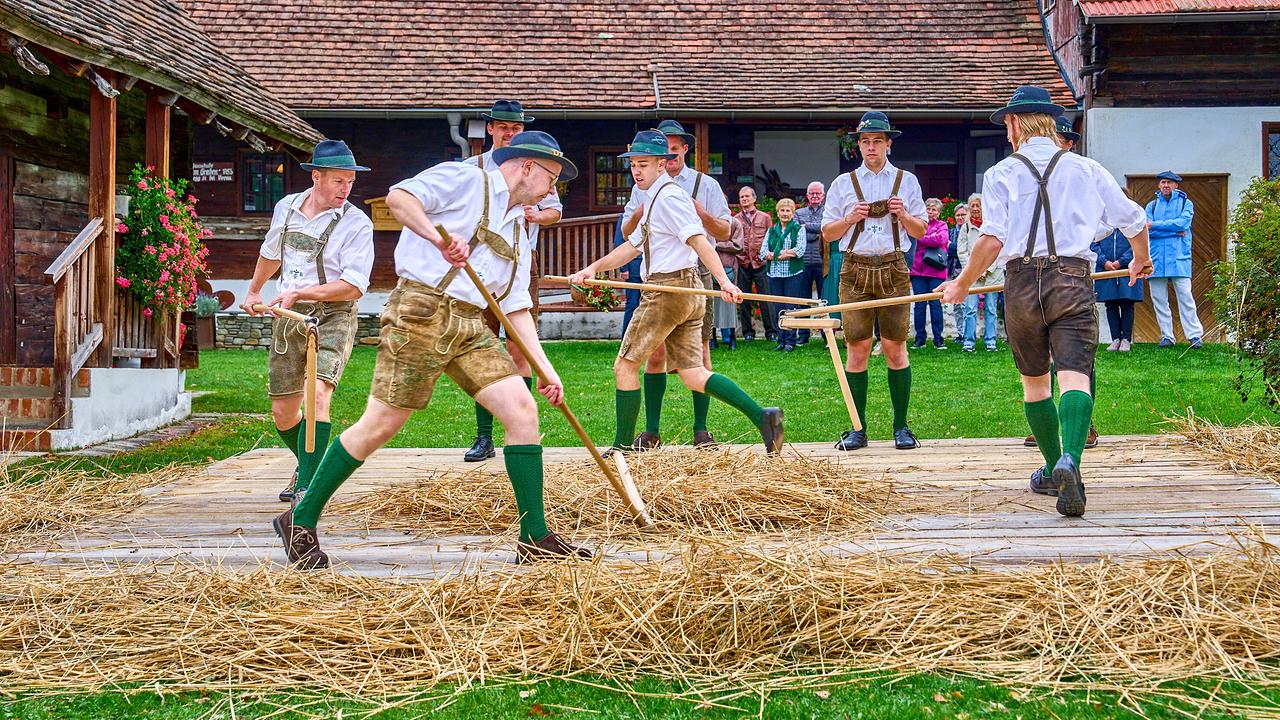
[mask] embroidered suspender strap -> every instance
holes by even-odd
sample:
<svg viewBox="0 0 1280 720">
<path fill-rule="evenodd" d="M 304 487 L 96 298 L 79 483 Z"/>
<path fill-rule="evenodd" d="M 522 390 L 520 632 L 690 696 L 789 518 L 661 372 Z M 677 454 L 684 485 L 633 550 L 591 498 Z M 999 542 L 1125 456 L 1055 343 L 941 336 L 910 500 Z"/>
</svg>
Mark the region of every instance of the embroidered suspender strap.
<svg viewBox="0 0 1280 720">
<path fill-rule="evenodd" d="M 901 252 L 900 233 L 900 225 L 896 216 L 891 216 L 891 225 L 894 242 L 895 251 Z M 859 203 L 866 202 L 862 188 L 854 170 L 849 173 L 853 188 Z M 858 238 L 865 228 L 865 218 L 857 223 L 850 241 L 848 250 L 852 250 Z M 904 173 L 899 167 L 896 172 L 894 183 L 891 190 L 890 198 L 896 196 L 900 189 Z M 886 200 L 878 202 L 888 202 Z M 880 215 L 876 218 L 884 216 Z"/>
<path fill-rule="evenodd" d="M 642 261 L 643 270 L 642 275 L 647 277 L 651 265 L 650 240 L 650 226 L 652 211 L 662 191 L 667 187 L 676 184 L 672 182 L 664 185 L 657 190 L 651 199 L 646 210 L 645 216 L 641 226 L 641 233 L 644 257 Z"/>
<path fill-rule="evenodd" d="M 902 252 L 900 240 L 900 224 L 897 215 L 891 215 L 891 225 L 894 243 L 895 252 Z M 897 196 L 904 176 L 904 171 L 898 168 L 890 194 L 890 198 Z"/>
<path fill-rule="evenodd" d="M 347 211 L 349 204 L 344 202 L 343 206 L 337 217 L 333 219 L 323 232 L 318 241 L 315 252 L 315 259 L 318 282 L 320 286 L 328 283 L 324 267 L 324 251 L 331 236 Z"/>
<path fill-rule="evenodd" d="M 523 233 L 526 238 L 528 237 L 528 224 L 526 220 L 522 226 L 521 221 L 516 221 L 516 232 L 515 257 L 511 263 L 511 272 L 506 289 L 501 294 L 496 297 L 496 301 L 500 302 L 507 298 L 513 289 L 518 267 L 519 257 L 519 249 L 520 236 L 523 228 Z"/>
<path fill-rule="evenodd" d="M 488 173 L 481 166 L 483 195 L 483 206 L 480 220 L 469 241 L 469 254 L 474 251 L 479 244 L 481 232 L 488 230 L 488 215 L 490 206 Z M 443 294 L 459 273 L 461 268 L 452 267 L 443 277 L 437 289 Z"/>
<path fill-rule="evenodd" d="M 1052 172 L 1061 157 L 1068 152 L 1061 148 L 1051 159 L 1042 175 L 1030 160 L 1019 153 L 1013 153 L 1012 157 L 1016 158 L 1028 167 L 1038 185 L 1038 192 L 1033 211 L 1027 244 L 1023 259 L 1023 264 L 1029 264 L 1032 258 L 1038 235 L 1038 229 L 1042 208 L 1044 213 L 1047 246 L 1050 262 L 1056 262 L 1057 258 L 1049 195 L 1047 185 Z"/>
</svg>

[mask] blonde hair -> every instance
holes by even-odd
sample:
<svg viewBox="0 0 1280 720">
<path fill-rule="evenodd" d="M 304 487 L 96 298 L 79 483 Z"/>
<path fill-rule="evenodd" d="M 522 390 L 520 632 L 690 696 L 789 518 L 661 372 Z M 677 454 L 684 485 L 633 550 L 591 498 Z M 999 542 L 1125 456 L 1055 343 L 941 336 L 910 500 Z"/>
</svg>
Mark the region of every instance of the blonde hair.
<svg viewBox="0 0 1280 720">
<path fill-rule="evenodd" d="M 1055 121 L 1052 116 L 1040 113 L 1026 113 L 1016 115 L 1019 126 L 1014 137 L 1014 146 L 1019 147 L 1031 137 L 1046 137 L 1052 140 L 1057 144 L 1059 140 Z"/>
<path fill-rule="evenodd" d="M 943 208 L 943 204 L 940 199 L 933 197 L 927 199 L 924 203 L 926 207 L 935 206 L 940 210 Z"/>
<path fill-rule="evenodd" d="M 775 206 L 775 210 L 783 208 L 785 206 L 789 208 L 794 211 L 796 207 L 796 204 L 794 200 L 790 198 L 783 198 L 778 200 Z"/>
</svg>

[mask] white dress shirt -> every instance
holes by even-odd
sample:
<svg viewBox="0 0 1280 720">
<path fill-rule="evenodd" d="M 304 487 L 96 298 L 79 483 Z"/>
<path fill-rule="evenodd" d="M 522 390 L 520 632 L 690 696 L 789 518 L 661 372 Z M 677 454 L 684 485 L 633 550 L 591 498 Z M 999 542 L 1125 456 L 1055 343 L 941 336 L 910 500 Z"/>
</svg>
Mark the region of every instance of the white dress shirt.
<svg viewBox="0 0 1280 720">
<path fill-rule="evenodd" d="M 563 213 L 563 205 L 555 188 L 551 192 L 534 206 L 538 211 L 552 209 Z M 464 161 L 473 164 L 483 163 L 482 167 L 487 171 L 496 171 L 499 167 L 492 158 L 492 149 L 477 156 L 473 156 Z M 529 225 L 529 240 L 532 249 L 536 250 L 538 237 L 541 226 L 535 223 Z"/>
<path fill-rule="evenodd" d="M 302 192 L 285 196 L 275 206 L 270 228 L 260 249 L 260 256 L 269 260 L 283 261 L 278 286 L 280 293 L 320 285 L 314 254 L 290 247 L 282 247 L 282 234 L 287 216 L 289 232 L 301 232 L 318 240 L 335 217 L 342 216 L 323 251 L 323 263 L 327 282 L 343 280 L 363 293 L 367 291 L 374 258 L 373 225 L 364 212 L 347 201 L 342 208 L 325 210 L 308 220 L 300 209 L 311 189 Z"/>
<path fill-rule="evenodd" d="M 666 273 L 694 267 L 698 261 L 697 254 L 687 242 L 692 238 L 705 233 L 690 196 L 670 175 L 663 173 L 647 191 L 645 212 L 635 230 L 628 239 L 637 249 L 644 253 L 643 228 L 647 218 L 650 226 L 650 255 L 642 259 L 641 266 L 643 279 L 654 273 Z M 659 189 L 668 184 L 676 186 L 658 193 Z M 654 202 L 648 202 L 647 197 L 657 198 Z"/>
<path fill-rule="evenodd" d="M 892 213 L 878 219 L 868 218 L 853 250 L 853 255 L 876 256 L 889 254 L 895 251 L 891 221 Z M 843 173 L 832 182 L 827 192 L 822 221 L 824 226 L 839 220 L 850 213 L 859 202 L 848 173 Z M 864 195 L 864 201 L 869 203 L 890 198 L 898 169 L 887 161 L 881 171 L 873 172 L 863 164 L 855 170 Z M 927 215 L 919 182 L 914 173 L 904 172 L 897 196 L 902 200 L 906 213 L 927 224 Z M 848 251 L 856 223 L 839 238 L 839 250 Z M 905 227 L 899 227 L 900 250 L 908 251 L 911 241 Z"/>
<path fill-rule="evenodd" d="M 693 198 L 703 205 L 709 214 L 721 220 L 731 221 L 731 212 L 727 200 L 718 182 L 709 176 L 704 176 L 697 194 Z M 699 173 L 686 164 L 679 174 L 672 179 L 692 197 Z M 650 193 L 633 184 L 631 195 L 623 213 L 624 217 L 629 217 L 641 205 L 647 202 Z"/>
<path fill-rule="evenodd" d="M 484 203 L 483 179 L 487 174 L 489 187 L 488 229 L 500 235 L 518 249 L 518 266 L 524 267 L 523 282 L 518 268 L 513 282 L 512 264 L 482 244 L 473 249 L 468 261 L 488 290 L 496 296 L 508 293 L 499 305 L 508 313 L 533 307 L 528 290 L 532 245 L 523 235 L 523 206 L 518 204 L 508 209 L 510 191 L 500 171 L 483 172 L 473 164 L 445 161 L 393 186 L 392 190 L 404 190 L 418 199 L 430 221 L 444 226 L 451 236 L 469 242 L 480 222 Z M 397 275 L 437 288 L 452 267 L 434 244 L 405 227 L 402 231 L 395 252 Z M 459 271 L 446 290 L 449 296 L 480 308 L 487 307 L 484 299 L 464 271 Z"/>
<path fill-rule="evenodd" d="M 1133 238 L 1144 229 L 1146 221 L 1145 211 L 1125 195 L 1111 174 L 1096 161 L 1068 151 L 1059 161 L 1048 180 L 1056 252 L 1058 256 L 1083 258 L 1093 265 L 1096 256 L 1089 247 L 1098 235 L 1100 226 L 1119 228 L 1126 237 Z M 1002 265 L 1013 259 L 1023 257 L 1029 239 L 1032 217 L 1038 194 L 1038 184 L 1029 169 L 1016 158 L 1008 157 L 985 172 L 983 182 L 983 234 L 994 236 L 1004 244 L 995 262 Z M 1031 137 L 1018 150 L 1042 173 L 1059 147 L 1047 137 Z M 1042 209 L 1032 257 L 1048 257 L 1047 237 Z"/>
</svg>

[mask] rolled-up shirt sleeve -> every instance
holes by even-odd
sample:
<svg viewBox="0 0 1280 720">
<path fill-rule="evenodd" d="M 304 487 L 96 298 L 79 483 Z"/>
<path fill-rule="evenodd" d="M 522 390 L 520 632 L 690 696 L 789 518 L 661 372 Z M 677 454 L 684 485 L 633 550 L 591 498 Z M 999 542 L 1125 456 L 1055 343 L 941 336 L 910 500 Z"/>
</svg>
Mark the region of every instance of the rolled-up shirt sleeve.
<svg viewBox="0 0 1280 720">
<path fill-rule="evenodd" d="M 996 172 L 997 168 L 993 167 L 984 173 L 982 188 L 982 217 L 981 234 L 995 237 L 1002 243 L 1006 242 L 1008 234 L 1008 206 L 1012 199 L 1011 189 L 1002 175 Z"/>
<path fill-rule="evenodd" d="M 718 183 L 708 176 L 704 180 L 704 187 L 710 184 L 706 193 L 706 200 L 704 206 L 708 213 L 721 220 L 729 221 L 732 217 L 730 209 L 726 198 Z"/>
<path fill-rule="evenodd" d="M 412 177 L 395 184 L 389 190 L 402 190 L 411 194 L 422 204 L 424 210 L 428 215 L 448 208 L 454 204 L 460 202 L 472 192 L 480 193 L 481 176 L 474 165 L 469 166 L 458 162 L 447 162 L 429 168 Z"/>
<path fill-rule="evenodd" d="M 1126 238 L 1136 237 L 1146 226 L 1147 216 L 1145 210 L 1130 199 L 1123 191 L 1110 172 L 1096 162 L 1091 164 L 1092 176 L 1103 205 L 1103 220 L 1105 226 L 1118 228 Z"/>
<path fill-rule="evenodd" d="M 284 221 L 293 196 L 283 198 L 275 205 L 271 223 L 259 251 L 260 256 L 269 260 L 280 260 L 282 255 L 282 234 Z"/>
<path fill-rule="evenodd" d="M 344 244 L 339 258 L 343 269 L 340 279 L 357 288 L 363 295 L 368 289 L 374 258 L 373 229 L 369 221 L 364 219 L 357 230 Z"/>
</svg>

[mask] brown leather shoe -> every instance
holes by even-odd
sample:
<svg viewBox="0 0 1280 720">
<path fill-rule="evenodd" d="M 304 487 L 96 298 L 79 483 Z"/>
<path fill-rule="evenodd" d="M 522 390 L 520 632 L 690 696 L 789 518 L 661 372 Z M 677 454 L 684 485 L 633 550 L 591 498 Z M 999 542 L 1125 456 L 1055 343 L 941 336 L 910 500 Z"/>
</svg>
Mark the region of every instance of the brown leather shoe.
<svg viewBox="0 0 1280 720">
<path fill-rule="evenodd" d="M 1034 434 L 1028 434 L 1024 440 L 1024 446 L 1029 447 L 1037 447 L 1037 442 Z"/>
<path fill-rule="evenodd" d="M 273 526 L 277 534 L 283 541 L 289 562 L 298 568 L 307 570 L 328 568 L 330 564 L 328 556 L 320 550 L 317 533 L 315 528 L 292 524 L 292 510 L 288 510 L 273 519 Z"/>
<path fill-rule="evenodd" d="M 694 436 L 694 445 L 696 448 L 715 449 L 717 446 L 716 441 L 709 431 L 695 431 Z"/>
<path fill-rule="evenodd" d="M 1084 448 L 1093 448 L 1097 446 L 1098 442 L 1098 432 L 1092 423 L 1091 423 Z"/>
<path fill-rule="evenodd" d="M 658 448 L 661 444 L 661 438 L 656 434 L 645 431 L 637 435 L 631 446 L 637 451 L 644 451 Z"/>
<path fill-rule="evenodd" d="M 522 564 L 541 560 L 571 558 L 590 559 L 594 556 L 591 551 L 585 548 L 573 546 L 553 531 L 532 543 L 519 542 L 517 546 L 517 563 Z"/>
</svg>

